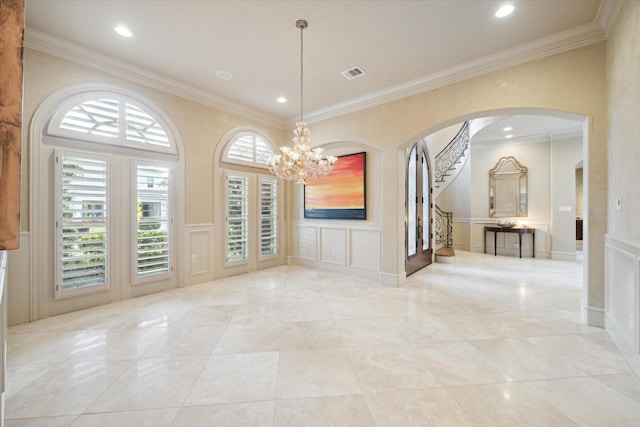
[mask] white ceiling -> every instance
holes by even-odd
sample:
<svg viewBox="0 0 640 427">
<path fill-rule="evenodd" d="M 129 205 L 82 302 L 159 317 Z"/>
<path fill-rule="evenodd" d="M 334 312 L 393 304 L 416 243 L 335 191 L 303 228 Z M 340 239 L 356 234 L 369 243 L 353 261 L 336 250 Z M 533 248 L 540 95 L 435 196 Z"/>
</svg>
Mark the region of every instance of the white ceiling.
<svg viewBox="0 0 640 427">
<path fill-rule="evenodd" d="M 304 31 L 304 105 L 306 118 L 311 121 L 366 107 L 498 68 L 604 39 L 608 0 L 568 0 L 511 0 L 516 12 L 507 18 L 497 19 L 493 14 L 504 1 L 482 0 L 365 1 L 313 0 L 26 0 L 26 45 L 83 63 L 110 67 L 141 82 L 233 111 L 257 117 L 265 122 L 286 124 L 299 116 L 299 62 L 300 34 L 294 22 L 301 17 L 309 21 L 309 28 Z M 356 65 L 365 71 L 365 75 L 350 81 L 340 74 Z M 114 32 L 114 26 L 124 24 L 133 32 L 133 38 L 123 38 Z M 214 75 L 221 70 L 233 73 L 233 80 L 221 80 Z M 276 103 L 277 96 L 286 96 L 287 104 Z"/>
</svg>

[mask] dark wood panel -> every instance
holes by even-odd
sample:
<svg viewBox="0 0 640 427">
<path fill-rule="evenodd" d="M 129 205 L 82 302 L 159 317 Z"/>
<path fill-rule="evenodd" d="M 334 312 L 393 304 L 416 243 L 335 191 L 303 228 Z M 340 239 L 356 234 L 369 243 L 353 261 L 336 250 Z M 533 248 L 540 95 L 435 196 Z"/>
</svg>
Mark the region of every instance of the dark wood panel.
<svg viewBox="0 0 640 427">
<path fill-rule="evenodd" d="M 9 249 L 17 249 L 19 245 L 20 221 L 20 162 L 22 110 L 23 62 L 24 0 L 0 0 L 0 67 L 1 71 L 0 86 L 0 250 Z"/>
</svg>

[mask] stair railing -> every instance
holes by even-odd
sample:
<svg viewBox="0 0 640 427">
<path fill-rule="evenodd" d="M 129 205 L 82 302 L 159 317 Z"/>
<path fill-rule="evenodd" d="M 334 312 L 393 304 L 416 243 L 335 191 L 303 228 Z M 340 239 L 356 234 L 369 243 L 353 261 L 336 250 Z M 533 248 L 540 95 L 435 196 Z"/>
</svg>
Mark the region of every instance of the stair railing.
<svg viewBox="0 0 640 427">
<path fill-rule="evenodd" d="M 436 183 L 444 182 L 444 178 L 450 174 L 446 173 L 455 168 L 455 165 L 459 163 L 461 158 L 465 153 L 469 146 L 469 121 L 466 121 L 457 134 L 441 151 L 435 158 L 435 169 L 434 174 Z"/>
<path fill-rule="evenodd" d="M 452 225 L 453 219 L 453 212 L 448 212 L 444 211 L 435 204 L 435 224 L 436 242 L 441 241 L 444 247 L 448 248 L 453 246 L 453 229 Z"/>
</svg>

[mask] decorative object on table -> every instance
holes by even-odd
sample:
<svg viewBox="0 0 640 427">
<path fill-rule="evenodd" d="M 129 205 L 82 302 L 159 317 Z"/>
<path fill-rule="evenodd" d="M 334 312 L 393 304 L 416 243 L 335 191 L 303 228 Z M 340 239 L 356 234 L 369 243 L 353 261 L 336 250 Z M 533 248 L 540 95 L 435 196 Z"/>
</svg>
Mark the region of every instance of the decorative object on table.
<svg viewBox="0 0 640 427">
<path fill-rule="evenodd" d="M 317 148 L 311 149 L 310 144 L 310 132 L 307 127 L 307 123 L 303 121 L 303 30 L 308 27 L 308 21 L 300 19 L 296 23 L 296 27 L 300 29 L 300 120 L 296 123 L 296 127 L 294 130 L 293 147 L 284 146 L 279 147 L 281 154 L 273 155 L 268 161 L 268 166 L 270 171 L 277 176 L 281 178 L 294 181 L 298 184 L 304 184 L 308 181 L 316 180 L 325 176 L 332 170 L 334 164 L 338 159 L 333 156 L 322 156 L 323 148 Z"/>
<path fill-rule="evenodd" d="M 347 155 L 339 156 L 339 160 L 332 171 L 325 177 L 306 184 L 304 188 L 304 218 L 321 219 L 357 219 L 362 220 L 366 219 L 366 151 Z"/>
<path fill-rule="evenodd" d="M 518 222 L 514 221 L 498 221 L 497 224 L 502 228 L 512 228 L 516 226 Z"/>
</svg>

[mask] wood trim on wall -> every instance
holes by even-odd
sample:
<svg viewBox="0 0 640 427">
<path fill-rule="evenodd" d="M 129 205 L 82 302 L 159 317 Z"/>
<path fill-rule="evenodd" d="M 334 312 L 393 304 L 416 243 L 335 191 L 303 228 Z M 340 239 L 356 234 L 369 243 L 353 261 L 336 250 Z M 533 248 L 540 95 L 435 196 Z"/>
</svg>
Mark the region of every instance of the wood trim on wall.
<svg viewBox="0 0 640 427">
<path fill-rule="evenodd" d="M 23 63 L 23 44 L 25 0 L 1 0 L 0 5 L 0 66 L 2 70 L 2 77 L 0 81 L 0 250 L 18 249 L 20 240 L 20 163 L 22 111 Z"/>
</svg>

